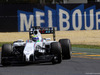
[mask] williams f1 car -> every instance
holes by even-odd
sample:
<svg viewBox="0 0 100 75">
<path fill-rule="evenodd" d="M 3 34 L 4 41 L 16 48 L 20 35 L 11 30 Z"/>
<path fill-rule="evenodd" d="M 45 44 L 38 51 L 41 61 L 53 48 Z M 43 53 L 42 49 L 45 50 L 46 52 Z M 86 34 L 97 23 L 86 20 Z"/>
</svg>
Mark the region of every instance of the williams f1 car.
<svg viewBox="0 0 100 75">
<path fill-rule="evenodd" d="M 28 40 L 25 42 L 22 40 L 15 41 L 11 44 L 6 44 L 2 45 L 1 58 L 1 64 L 4 66 L 10 65 L 13 62 L 37 62 L 41 63 L 44 62 L 42 63 L 47 62 L 52 62 L 53 64 L 57 64 L 62 62 L 62 59 L 71 59 L 71 47 L 70 40 L 68 39 L 61 39 L 57 42 L 55 38 L 55 28 L 45 28 L 35 27 L 31 27 L 29 30 L 29 40 Z M 53 34 L 53 41 L 50 40 L 50 38 L 42 38 L 41 34 Z"/>
</svg>

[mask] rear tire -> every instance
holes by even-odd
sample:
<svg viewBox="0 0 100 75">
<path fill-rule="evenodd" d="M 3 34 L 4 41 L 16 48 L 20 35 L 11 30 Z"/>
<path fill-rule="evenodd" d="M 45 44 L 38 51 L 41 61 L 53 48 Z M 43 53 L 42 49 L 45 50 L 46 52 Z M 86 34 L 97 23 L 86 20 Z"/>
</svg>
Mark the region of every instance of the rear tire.
<svg viewBox="0 0 100 75">
<path fill-rule="evenodd" d="M 7 66 L 10 65 L 10 62 L 8 62 L 8 58 L 11 56 L 13 51 L 12 46 L 11 44 L 5 44 L 2 46 L 1 57 L 1 63 L 3 66 Z"/>
<path fill-rule="evenodd" d="M 62 53 L 61 55 L 62 51 L 61 53 L 62 49 L 61 51 L 61 46 L 59 42 L 55 42 L 51 43 L 51 54 L 54 55 L 53 60 L 52 58 L 52 63 L 55 64 L 61 63 L 62 59 Z"/>
<path fill-rule="evenodd" d="M 71 59 L 71 44 L 69 39 L 60 39 L 59 41 L 61 45 L 62 49 L 62 55 L 63 59 Z"/>
</svg>

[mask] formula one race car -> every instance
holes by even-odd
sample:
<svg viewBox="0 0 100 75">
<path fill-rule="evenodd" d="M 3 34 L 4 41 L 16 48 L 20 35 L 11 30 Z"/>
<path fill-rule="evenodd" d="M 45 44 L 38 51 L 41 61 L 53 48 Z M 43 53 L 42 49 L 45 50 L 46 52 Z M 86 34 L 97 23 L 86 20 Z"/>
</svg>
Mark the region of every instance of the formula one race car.
<svg viewBox="0 0 100 75">
<path fill-rule="evenodd" d="M 1 59 L 1 64 L 4 66 L 10 65 L 11 63 L 18 62 L 39 62 L 37 63 L 46 62 L 53 62 L 51 63 L 56 64 L 61 63 L 62 59 L 70 59 L 71 57 L 71 47 L 70 40 L 68 39 L 61 39 L 57 42 L 58 41 L 55 41 L 55 28 L 42 28 L 35 26 L 37 27 L 31 27 L 29 30 L 29 36 L 30 40 L 27 40 L 25 43 L 23 40 L 19 40 L 14 42 L 11 44 L 5 44 L 2 46 Z M 53 39 L 54 41 L 50 41 L 50 38 L 42 38 L 41 34 L 53 34 Z"/>
</svg>

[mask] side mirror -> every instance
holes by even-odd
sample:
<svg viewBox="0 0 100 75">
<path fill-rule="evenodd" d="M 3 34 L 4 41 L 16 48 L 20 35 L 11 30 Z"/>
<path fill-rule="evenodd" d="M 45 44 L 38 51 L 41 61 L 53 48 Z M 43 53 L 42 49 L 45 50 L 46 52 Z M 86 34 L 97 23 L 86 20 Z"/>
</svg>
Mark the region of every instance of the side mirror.
<svg viewBox="0 0 100 75">
<path fill-rule="evenodd" d="M 50 41 L 52 39 L 50 38 L 46 38 L 46 41 Z"/>
</svg>

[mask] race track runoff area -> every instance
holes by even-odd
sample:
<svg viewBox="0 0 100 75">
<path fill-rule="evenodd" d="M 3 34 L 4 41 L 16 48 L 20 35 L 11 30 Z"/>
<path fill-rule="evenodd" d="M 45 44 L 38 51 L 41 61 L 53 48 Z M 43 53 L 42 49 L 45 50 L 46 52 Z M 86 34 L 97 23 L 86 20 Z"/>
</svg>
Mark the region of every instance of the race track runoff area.
<svg viewBox="0 0 100 75">
<path fill-rule="evenodd" d="M 84 58 L 93 59 L 100 59 L 100 49 L 94 49 L 86 48 L 82 48 L 72 47 L 72 57 Z"/>
</svg>

